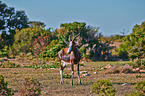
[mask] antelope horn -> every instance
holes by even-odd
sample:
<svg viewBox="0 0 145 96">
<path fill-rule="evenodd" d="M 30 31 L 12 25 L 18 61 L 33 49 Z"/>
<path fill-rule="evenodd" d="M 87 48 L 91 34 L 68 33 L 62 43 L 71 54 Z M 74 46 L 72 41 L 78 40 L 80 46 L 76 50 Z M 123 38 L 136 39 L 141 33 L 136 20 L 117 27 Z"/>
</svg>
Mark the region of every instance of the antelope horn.
<svg viewBox="0 0 145 96">
<path fill-rule="evenodd" d="M 76 38 L 77 37 L 80 35 L 81 31 L 79 31 L 79 33 L 74 37 L 72 41 L 73 41 L 73 43 Z"/>
<path fill-rule="evenodd" d="M 64 38 L 63 40 L 68 46 L 69 42 L 67 42 Z M 63 38 L 62 35 L 61 38 Z M 64 35 L 64 37 L 65 37 L 65 36 Z"/>
<path fill-rule="evenodd" d="M 69 35 L 69 41 L 71 41 L 71 36 L 72 36 L 74 32 L 73 31 L 71 35 Z"/>
<path fill-rule="evenodd" d="M 69 41 L 68 43 L 65 39 L 64 41 L 68 46 L 69 43 Z"/>
</svg>

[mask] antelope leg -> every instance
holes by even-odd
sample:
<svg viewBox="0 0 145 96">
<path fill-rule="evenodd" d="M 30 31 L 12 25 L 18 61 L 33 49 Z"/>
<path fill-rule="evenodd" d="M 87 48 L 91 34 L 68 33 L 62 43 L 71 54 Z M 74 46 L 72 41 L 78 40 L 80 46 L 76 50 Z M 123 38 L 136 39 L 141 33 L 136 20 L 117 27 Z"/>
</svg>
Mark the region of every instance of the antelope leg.
<svg viewBox="0 0 145 96">
<path fill-rule="evenodd" d="M 61 80 L 60 84 L 63 84 L 64 83 L 63 78 L 63 71 L 64 70 L 60 69 Z"/>
<path fill-rule="evenodd" d="M 82 85 L 79 72 L 79 65 L 78 63 L 77 67 L 78 79 L 80 85 Z"/>
<path fill-rule="evenodd" d="M 73 80 L 74 72 L 74 68 L 73 64 L 71 65 L 72 69 L 72 82 L 71 83 L 73 87 Z"/>
</svg>

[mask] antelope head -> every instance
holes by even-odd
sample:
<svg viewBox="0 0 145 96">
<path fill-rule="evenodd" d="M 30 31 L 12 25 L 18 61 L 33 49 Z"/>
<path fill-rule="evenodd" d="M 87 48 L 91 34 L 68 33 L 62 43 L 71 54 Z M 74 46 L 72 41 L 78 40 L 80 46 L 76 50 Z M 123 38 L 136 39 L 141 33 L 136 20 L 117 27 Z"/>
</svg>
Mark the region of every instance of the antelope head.
<svg viewBox="0 0 145 96">
<path fill-rule="evenodd" d="M 74 46 L 76 46 L 76 43 L 73 41 L 80 35 L 81 31 L 79 31 L 79 32 L 71 41 L 71 37 L 73 33 L 69 36 L 69 43 L 68 43 L 69 45 L 68 52 L 66 53 L 70 54 L 73 49 Z"/>
</svg>

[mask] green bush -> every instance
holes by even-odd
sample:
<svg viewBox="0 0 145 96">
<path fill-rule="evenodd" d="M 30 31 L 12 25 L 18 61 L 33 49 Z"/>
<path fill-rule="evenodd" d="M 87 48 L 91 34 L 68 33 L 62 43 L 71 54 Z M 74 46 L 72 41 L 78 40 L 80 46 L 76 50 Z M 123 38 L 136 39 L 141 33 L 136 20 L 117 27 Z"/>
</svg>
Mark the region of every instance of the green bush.
<svg viewBox="0 0 145 96">
<path fill-rule="evenodd" d="M 84 64 L 80 63 L 79 66 L 84 66 Z"/>
<path fill-rule="evenodd" d="M 145 81 L 141 80 L 143 81 L 139 81 L 135 84 L 135 88 L 136 90 L 131 93 L 133 94 L 126 94 L 126 96 L 145 96 Z"/>
<path fill-rule="evenodd" d="M 3 51 L 0 51 L 0 57 L 6 57 L 7 56 L 7 52 Z"/>
<path fill-rule="evenodd" d="M 9 61 L 8 62 L 4 62 L 0 64 L 0 67 L 5 68 L 16 68 L 20 67 L 19 63 L 18 65 Z"/>
<path fill-rule="evenodd" d="M 131 64 L 134 68 L 138 68 L 137 67 L 144 69 L 145 67 L 145 59 L 136 58 L 136 60 L 135 58 Z"/>
<path fill-rule="evenodd" d="M 46 68 L 59 68 L 60 67 L 59 63 L 53 63 L 52 65 L 44 64 L 40 65 L 36 65 L 24 66 L 26 68 L 35 68 L 36 69 L 41 68 L 45 69 Z"/>
<path fill-rule="evenodd" d="M 4 78 L 1 74 L 0 76 L 0 96 L 10 96 L 14 95 L 9 87 L 8 89 L 7 86 L 8 83 L 4 81 Z"/>
<path fill-rule="evenodd" d="M 40 96 L 41 94 L 41 88 L 42 88 L 40 83 L 38 83 L 40 82 L 35 79 L 31 78 L 25 78 L 25 80 L 23 84 L 24 87 L 22 88 L 20 88 L 20 94 L 23 96 Z"/>
<path fill-rule="evenodd" d="M 140 25 L 135 25 L 133 29 L 133 33 L 132 33 L 129 35 L 125 36 L 125 38 L 123 38 L 123 42 L 125 42 L 119 46 L 121 47 L 118 49 L 120 56 L 124 57 L 128 57 L 132 59 L 143 57 L 144 59 L 145 55 L 144 56 L 145 52 L 145 44 L 144 46 L 145 42 L 145 21 Z"/>
<path fill-rule="evenodd" d="M 141 73 L 138 75 L 137 73 L 136 78 L 142 78 Z"/>
<path fill-rule="evenodd" d="M 102 96 L 107 96 L 105 95 L 110 96 L 115 96 L 116 90 L 115 92 L 115 88 L 112 87 L 112 82 L 111 84 L 110 80 L 106 79 L 102 80 L 98 80 L 93 84 L 91 88 L 91 92 L 94 93 L 98 94 Z"/>
<path fill-rule="evenodd" d="M 33 55 L 34 54 L 33 50 L 34 51 L 36 47 L 32 46 L 34 47 L 31 46 L 34 44 L 31 44 L 35 41 L 37 41 L 38 37 L 44 37 L 50 34 L 50 30 L 44 30 L 44 27 L 43 29 L 40 25 L 39 27 L 35 27 L 23 28 L 22 30 L 18 30 L 17 28 L 16 33 L 14 36 L 14 41 L 13 45 L 9 48 L 11 50 L 8 50 L 9 56 L 12 56 L 19 55 L 20 52 L 21 54 L 21 52 L 25 54 L 29 53 L 30 51 Z M 41 48 L 42 50 L 42 45 Z"/>
<path fill-rule="evenodd" d="M 46 49 L 45 48 L 45 52 L 44 50 L 41 54 L 39 54 L 38 58 L 56 58 L 57 57 L 58 59 L 58 53 L 61 49 L 63 46 L 63 44 L 64 42 L 60 40 L 61 41 L 55 40 L 54 40 L 49 44 L 51 45 L 48 45 Z"/>
<path fill-rule="evenodd" d="M 62 78 L 66 78 L 69 79 L 73 76 L 67 74 L 62 76 L 64 77 Z"/>
<path fill-rule="evenodd" d="M 138 81 L 135 86 L 135 89 L 142 92 L 142 94 L 143 92 L 145 96 L 145 81 Z"/>
</svg>

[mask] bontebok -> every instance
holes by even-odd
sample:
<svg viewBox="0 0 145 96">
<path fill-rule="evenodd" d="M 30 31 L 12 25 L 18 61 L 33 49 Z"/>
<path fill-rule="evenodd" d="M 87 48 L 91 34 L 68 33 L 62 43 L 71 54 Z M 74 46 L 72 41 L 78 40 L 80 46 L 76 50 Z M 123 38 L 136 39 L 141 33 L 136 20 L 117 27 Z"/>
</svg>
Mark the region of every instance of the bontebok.
<svg viewBox="0 0 145 96">
<path fill-rule="evenodd" d="M 61 84 L 64 83 L 63 78 L 63 72 L 64 68 L 68 65 L 71 65 L 72 73 L 72 82 L 71 82 L 73 86 L 73 82 L 74 68 L 74 64 L 78 65 L 77 66 L 77 70 L 79 83 L 81 86 L 81 82 L 79 72 L 79 62 L 81 58 L 81 55 L 79 49 L 77 47 L 75 42 L 74 41 L 76 38 L 77 37 L 80 35 L 81 31 L 72 39 L 74 40 L 71 40 L 71 37 L 72 33 L 69 37 L 69 42 L 64 42 L 68 44 L 69 44 L 69 48 L 64 48 L 58 52 L 58 55 L 60 62 L 61 67 L 60 68 L 61 82 L 60 81 Z"/>
</svg>

